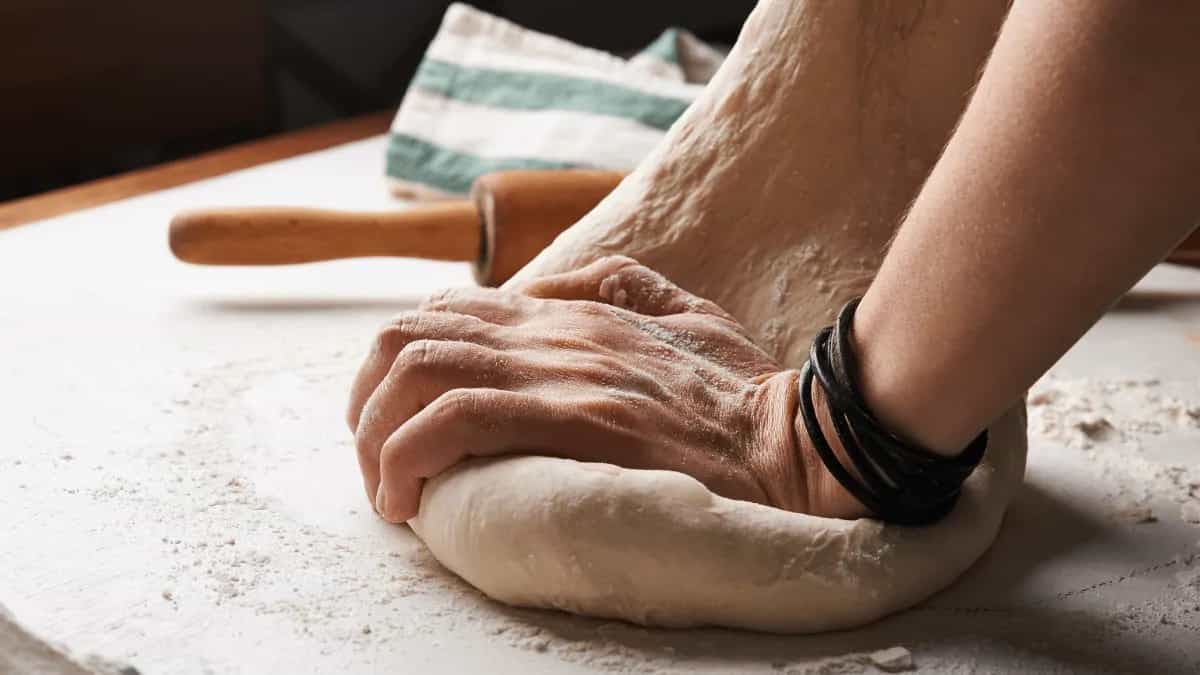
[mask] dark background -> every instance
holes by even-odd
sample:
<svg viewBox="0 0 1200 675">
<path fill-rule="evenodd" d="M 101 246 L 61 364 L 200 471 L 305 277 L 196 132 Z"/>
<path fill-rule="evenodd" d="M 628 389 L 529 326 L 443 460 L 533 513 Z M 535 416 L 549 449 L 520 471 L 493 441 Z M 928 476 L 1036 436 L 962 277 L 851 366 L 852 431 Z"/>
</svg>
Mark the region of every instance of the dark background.
<svg viewBox="0 0 1200 675">
<path fill-rule="evenodd" d="M 243 140 L 395 106 L 449 2 L 427 0 L 0 0 L 0 148 L 0 201 L 193 154 Z M 469 4 L 535 29 L 623 55 L 638 51 L 668 26 L 684 26 L 708 41 L 731 45 L 754 1 L 620 0 L 478 0 Z"/>
</svg>

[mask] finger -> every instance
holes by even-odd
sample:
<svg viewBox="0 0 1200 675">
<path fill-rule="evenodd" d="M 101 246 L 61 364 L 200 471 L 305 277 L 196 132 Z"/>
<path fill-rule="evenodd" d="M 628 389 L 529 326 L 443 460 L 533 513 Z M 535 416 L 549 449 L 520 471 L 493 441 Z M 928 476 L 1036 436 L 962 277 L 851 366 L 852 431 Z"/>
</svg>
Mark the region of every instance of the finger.
<svg viewBox="0 0 1200 675">
<path fill-rule="evenodd" d="M 447 312 L 427 312 L 415 311 L 400 314 L 382 328 L 376 336 L 369 354 L 360 368 L 352 385 L 347 414 L 347 422 L 352 432 L 357 430 L 363 407 L 370 396 L 391 368 L 396 357 L 406 345 L 416 340 L 433 339 L 449 339 L 466 341 L 501 349 L 509 345 L 509 338 L 504 329 L 475 317 Z"/>
<path fill-rule="evenodd" d="M 449 391 L 394 432 L 384 444 L 380 457 L 382 480 L 376 502 L 378 512 L 391 523 L 410 519 L 418 511 L 422 482 L 470 456 L 487 456 L 518 452 L 560 455 L 569 450 L 575 458 L 588 460 L 598 437 L 608 438 L 619 429 L 597 433 L 599 425 L 576 406 L 525 393 L 483 389 Z M 599 443 L 611 447 L 621 447 L 619 440 Z"/>
<path fill-rule="evenodd" d="M 649 316 L 663 316 L 690 312 L 707 314 L 729 319 L 729 315 L 712 302 L 694 295 L 677 286 L 661 274 L 624 256 L 612 256 L 598 261 L 578 270 L 533 280 L 522 286 L 523 292 L 534 297 L 573 300 L 586 300 L 597 301 Z"/>
<path fill-rule="evenodd" d="M 384 443 L 391 434 L 424 407 L 449 390 L 476 387 L 503 388 L 510 386 L 520 373 L 528 373 L 528 368 L 515 368 L 511 357 L 498 350 L 467 342 L 427 340 L 417 340 L 406 345 L 396 357 L 390 369 L 365 403 L 355 436 L 356 450 L 368 497 L 373 500 L 377 492 L 379 481 L 379 454 Z"/>
<path fill-rule="evenodd" d="M 626 256 L 607 256 L 575 270 L 534 278 L 514 286 L 512 290 L 532 297 L 549 299 L 598 301 L 602 299 L 599 294 L 599 286 L 605 278 L 625 268 L 640 266 L 637 261 Z"/>
<path fill-rule="evenodd" d="M 449 312 L 472 316 L 488 322 L 503 325 L 514 325 L 521 322 L 534 311 L 534 301 L 527 296 L 510 291 L 487 288 L 455 288 L 437 292 L 420 304 L 419 309 L 429 312 Z"/>
</svg>

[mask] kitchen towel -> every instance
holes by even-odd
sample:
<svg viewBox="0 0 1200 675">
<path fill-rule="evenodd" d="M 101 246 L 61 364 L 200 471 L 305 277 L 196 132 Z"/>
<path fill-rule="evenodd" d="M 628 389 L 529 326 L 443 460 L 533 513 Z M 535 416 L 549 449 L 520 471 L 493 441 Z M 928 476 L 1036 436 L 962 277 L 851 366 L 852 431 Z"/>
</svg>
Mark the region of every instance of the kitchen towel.
<svg viewBox="0 0 1200 675">
<path fill-rule="evenodd" d="M 694 99 L 717 68 L 725 55 L 682 29 L 670 29 L 634 57 L 626 59 L 531 30 L 461 3 L 449 8 L 404 97 L 390 129 L 385 169 L 393 190 L 399 196 L 418 199 L 461 197 L 480 174 L 499 170 L 585 168 L 632 170 Z"/>
</svg>

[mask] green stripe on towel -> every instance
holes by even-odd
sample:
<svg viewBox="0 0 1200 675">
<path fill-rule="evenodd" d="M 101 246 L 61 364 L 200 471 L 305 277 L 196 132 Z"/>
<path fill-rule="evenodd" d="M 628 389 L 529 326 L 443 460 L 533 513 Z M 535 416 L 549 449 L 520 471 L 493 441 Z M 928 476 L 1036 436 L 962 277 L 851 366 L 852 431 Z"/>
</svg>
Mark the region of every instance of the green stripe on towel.
<svg viewBox="0 0 1200 675">
<path fill-rule="evenodd" d="M 426 59 L 419 67 L 411 85 L 457 100 L 500 108 L 519 110 L 561 110 L 585 112 L 635 120 L 652 128 L 666 130 L 688 108 L 689 101 L 650 94 L 631 88 L 600 81 L 544 73 L 507 71 L 465 67 L 442 61 Z"/>
<path fill-rule="evenodd" d="M 484 158 L 447 149 L 406 134 L 393 133 L 389 136 L 386 171 L 389 176 L 403 180 L 424 184 L 452 193 L 466 193 L 475 178 L 485 173 L 504 170 L 586 168 L 583 164 L 514 157 L 496 158 Z"/>
</svg>

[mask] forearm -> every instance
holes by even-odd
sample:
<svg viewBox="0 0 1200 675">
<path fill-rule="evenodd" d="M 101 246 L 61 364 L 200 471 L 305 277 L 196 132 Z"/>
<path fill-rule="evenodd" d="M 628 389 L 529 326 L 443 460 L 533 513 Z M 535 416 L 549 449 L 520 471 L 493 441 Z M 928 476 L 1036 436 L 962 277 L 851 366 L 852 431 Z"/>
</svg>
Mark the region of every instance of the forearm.
<svg viewBox="0 0 1200 675">
<path fill-rule="evenodd" d="M 659 145 L 613 193 L 520 272 L 515 282 L 579 267 L 609 253 L 627 254 L 731 312 L 763 346 L 788 365 L 797 367 L 805 360 L 809 340 L 845 298 L 864 293 L 902 216 L 950 136 L 1006 11 L 1003 3 L 936 0 L 886 2 L 827 0 L 760 0 L 719 73 Z"/>
<path fill-rule="evenodd" d="M 877 277 L 863 300 L 855 325 L 864 394 L 884 421 L 919 442 L 949 452 L 958 449 L 1014 400 L 1101 316 L 1105 309 L 1189 233 L 1200 206 L 1200 70 L 1195 65 L 1193 37 L 1200 26 L 1200 6 L 1075 1 L 1058 3 L 1018 2 L 1011 13 L 976 92 L 957 130 L 906 218 Z"/>
</svg>

